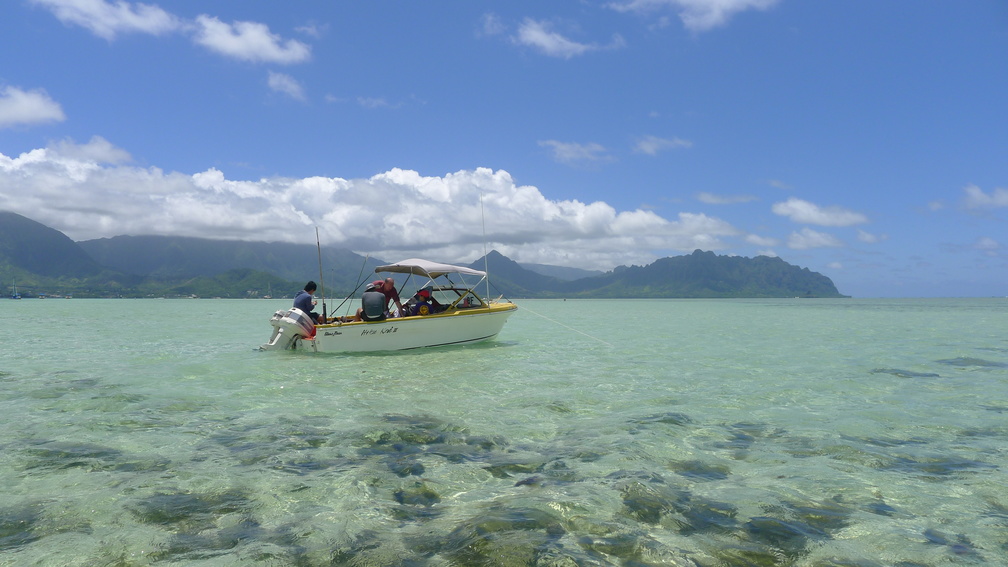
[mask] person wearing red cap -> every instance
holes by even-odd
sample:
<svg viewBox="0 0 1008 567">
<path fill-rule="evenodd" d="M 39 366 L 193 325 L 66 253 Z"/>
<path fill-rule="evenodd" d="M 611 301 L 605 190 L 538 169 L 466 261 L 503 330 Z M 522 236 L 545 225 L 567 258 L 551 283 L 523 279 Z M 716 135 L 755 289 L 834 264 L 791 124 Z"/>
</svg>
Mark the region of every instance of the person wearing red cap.
<svg viewBox="0 0 1008 567">
<path fill-rule="evenodd" d="M 411 309 L 410 315 L 427 315 L 439 312 L 444 309 L 441 305 L 432 295 L 429 289 L 424 288 L 418 291 L 415 295 L 415 302 Z"/>
</svg>

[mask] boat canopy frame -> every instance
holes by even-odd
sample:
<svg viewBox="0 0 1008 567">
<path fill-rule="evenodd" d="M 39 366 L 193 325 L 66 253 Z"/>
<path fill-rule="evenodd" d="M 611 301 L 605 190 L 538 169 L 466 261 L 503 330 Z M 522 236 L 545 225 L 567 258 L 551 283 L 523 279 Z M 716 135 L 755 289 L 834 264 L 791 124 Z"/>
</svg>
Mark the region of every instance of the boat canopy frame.
<svg viewBox="0 0 1008 567">
<path fill-rule="evenodd" d="M 434 279 L 452 273 L 457 273 L 463 275 L 469 275 L 478 276 L 482 278 L 486 278 L 486 272 L 471 268 L 434 262 L 416 258 L 411 258 L 400 262 L 376 267 L 375 273 L 387 272 L 394 273 L 404 273 L 408 274 L 428 277 Z"/>
<path fill-rule="evenodd" d="M 467 267 L 434 262 L 417 258 L 411 258 L 396 263 L 379 266 L 375 268 L 374 273 L 391 273 L 408 274 L 407 278 L 399 287 L 404 287 L 411 277 L 415 275 L 427 278 L 429 281 L 417 289 L 432 286 L 445 291 L 452 289 L 458 292 L 464 288 L 467 293 L 461 293 L 459 299 L 470 293 L 483 304 L 487 303 L 478 295 L 477 287 L 487 279 L 487 272 Z M 471 285 L 465 281 L 464 275 L 477 276 L 481 279 Z M 449 275 L 458 273 L 461 284 L 456 284 Z M 451 285 L 447 286 L 439 285 L 437 279 L 443 277 Z M 454 301 L 451 306 L 454 307 L 458 301 Z"/>
<path fill-rule="evenodd" d="M 376 274 L 388 273 L 408 275 L 405 280 L 396 284 L 401 292 L 406 289 L 413 276 L 424 277 L 427 281 L 416 287 L 416 291 L 423 289 L 442 292 L 453 292 L 458 295 L 444 304 L 443 311 L 458 309 L 489 308 L 493 302 L 489 294 L 489 283 L 486 271 L 468 267 L 435 262 L 418 258 L 410 258 L 398 262 L 376 266 L 372 272 Z M 342 300 L 333 312 L 340 310 L 356 293 L 365 282 L 361 282 L 353 292 Z M 484 298 L 480 296 L 478 288 L 486 281 L 488 297 Z M 480 278 L 476 282 L 471 284 L 464 279 L 466 275 Z M 457 274 L 459 282 L 452 281 L 451 274 Z M 465 301 L 468 295 L 473 301 Z M 403 301 L 404 306 L 412 300 Z M 337 320 L 336 325 L 343 324 Z M 346 316 L 350 316 L 348 310 Z"/>
</svg>

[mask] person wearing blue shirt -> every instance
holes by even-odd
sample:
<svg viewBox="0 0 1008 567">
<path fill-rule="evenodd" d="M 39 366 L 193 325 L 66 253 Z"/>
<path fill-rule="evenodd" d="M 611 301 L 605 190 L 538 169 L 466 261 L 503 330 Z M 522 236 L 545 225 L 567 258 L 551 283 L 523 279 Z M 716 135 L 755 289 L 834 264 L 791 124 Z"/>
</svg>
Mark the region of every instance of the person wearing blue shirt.
<svg viewBox="0 0 1008 567">
<path fill-rule="evenodd" d="M 302 311 L 310 316 L 314 322 L 318 323 L 320 315 L 312 310 L 316 303 L 313 298 L 313 294 L 317 288 L 315 281 L 309 281 L 305 286 L 303 290 L 299 291 L 295 297 L 293 307 Z"/>
</svg>

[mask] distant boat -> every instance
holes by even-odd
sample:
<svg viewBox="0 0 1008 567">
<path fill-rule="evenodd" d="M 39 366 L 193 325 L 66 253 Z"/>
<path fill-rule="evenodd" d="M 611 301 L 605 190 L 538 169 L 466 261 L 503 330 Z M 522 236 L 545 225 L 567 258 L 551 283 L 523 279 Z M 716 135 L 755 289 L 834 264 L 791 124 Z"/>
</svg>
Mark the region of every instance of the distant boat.
<svg viewBox="0 0 1008 567">
<path fill-rule="evenodd" d="M 16 281 L 13 281 L 13 291 L 11 297 L 11 299 L 22 299 L 21 295 L 18 293 L 16 285 Z"/>
</svg>

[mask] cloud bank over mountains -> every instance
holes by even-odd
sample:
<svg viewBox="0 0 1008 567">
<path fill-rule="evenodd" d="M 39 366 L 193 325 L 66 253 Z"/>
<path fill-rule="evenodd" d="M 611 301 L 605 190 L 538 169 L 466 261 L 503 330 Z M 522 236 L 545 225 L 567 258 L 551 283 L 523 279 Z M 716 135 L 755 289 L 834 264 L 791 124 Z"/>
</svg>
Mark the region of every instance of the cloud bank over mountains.
<svg viewBox="0 0 1008 567">
<path fill-rule="evenodd" d="M 776 255 L 771 247 L 783 244 L 794 250 L 845 246 L 843 239 L 805 225 L 783 239 L 752 233 L 705 212 L 681 212 L 671 219 L 643 209 L 619 211 L 607 203 L 549 199 L 536 187 L 517 183 L 507 171 L 479 168 L 432 176 L 397 168 L 362 179 L 331 177 L 230 179 L 216 167 L 190 174 L 133 165 L 132 155 L 97 135 L 84 145 L 65 140 L 12 157 L 0 155 L 0 209 L 16 211 L 82 240 L 127 234 L 187 235 L 225 239 L 311 243 L 317 226 L 325 243 L 385 258 L 429 256 L 458 262 L 483 255 L 484 244 L 518 260 L 595 269 L 627 264 L 647 264 L 659 257 L 696 250 L 729 251 L 743 243 L 766 247 L 761 254 Z M 793 197 L 770 205 L 769 210 L 798 224 L 826 227 L 845 227 L 869 223 L 867 215 L 836 206 L 822 206 Z M 987 193 L 974 186 L 964 187 L 964 206 L 970 209 L 1008 207 L 1004 188 Z M 715 205 L 754 200 L 752 196 L 722 197 L 701 192 L 697 202 Z M 888 238 L 857 229 L 857 240 L 870 243 Z M 998 242 L 988 238 L 976 247 L 996 251 Z"/>
<path fill-rule="evenodd" d="M 21 186 L 20 192 L 0 191 L 0 208 L 21 211 L 80 240 L 127 234 L 196 235 L 212 238 L 310 243 L 317 225 L 326 243 L 388 258 L 418 255 L 461 260 L 482 255 L 484 229 L 489 246 L 523 261 L 591 267 L 650 262 L 669 251 L 720 250 L 727 246 L 725 239 L 745 234 L 724 220 L 701 213 L 683 212 L 668 220 L 648 210 L 618 211 L 606 203 L 548 199 L 536 187 L 518 184 L 507 171 L 478 168 L 433 177 L 398 168 L 363 179 L 321 177 L 232 180 L 215 167 L 192 175 L 132 165 L 130 154 L 97 136 L 85 145 L 66 140 L 13 157 L 0 154 L 0 187 Z"/>
</svg>

